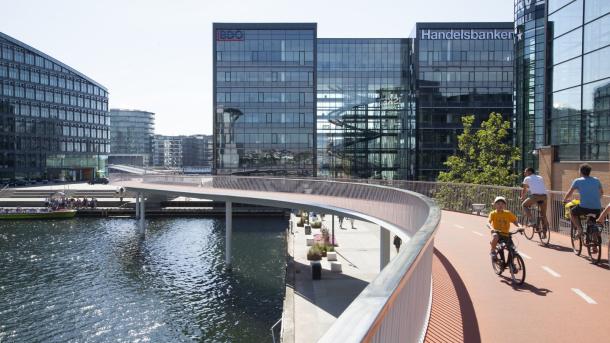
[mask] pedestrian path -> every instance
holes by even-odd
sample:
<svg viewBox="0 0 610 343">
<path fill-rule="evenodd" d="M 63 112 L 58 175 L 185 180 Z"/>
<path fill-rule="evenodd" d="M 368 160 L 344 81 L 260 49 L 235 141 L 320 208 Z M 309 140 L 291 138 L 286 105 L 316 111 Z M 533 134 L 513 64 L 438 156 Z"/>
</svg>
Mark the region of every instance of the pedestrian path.
<svg viewBox="0 0 610 343">
<path fill-rule="evenodd" d="M 336 249 L 338 261 L 342 263 L 342 273 L 331 272 L 329 262 L 323 259 L 322 263 L 323 271 L 321 280 L 312 280 L 310 264 L 306 257 L 309 248 L 306 244 L 305 231 L 303 227 L 294 226 L 292 238 L 293 248 L 289 247 L 289 252 L 294 258 L 294 281 L 292 285 L 288 280 L 287 293 L 287 301 L 293 303 L 285 304 L 284 325 L 288 327 L 290 332 L 285 332 L 284 342 L 296 342 L 300 343 L 315 342 L 327 331 L 336 319 L 379 272 L 380 251 L 379 246 L 379 227 L 370 223 L 355 220 L 352 228 L 349 221 L 344 221 L 341 229 L 338 220 L 335 216 L 335 236 L 339 245 Z M 330 229 L 332 225 L 332 216 L 326 215 L 323 223 Z M 296 220 L 293 214 L 291 220 Z"/>
</svg>

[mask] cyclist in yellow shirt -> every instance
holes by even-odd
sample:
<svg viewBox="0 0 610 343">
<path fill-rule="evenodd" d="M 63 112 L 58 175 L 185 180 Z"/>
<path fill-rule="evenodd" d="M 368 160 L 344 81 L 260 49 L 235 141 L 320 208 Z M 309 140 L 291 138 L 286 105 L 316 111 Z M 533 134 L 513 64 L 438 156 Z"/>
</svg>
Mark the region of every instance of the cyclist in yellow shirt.
<svg viewBox="0 0 610 343">
<path fill-rule="evenodd" d="M 489 222 L 486 226 L 491 229 L 492 239 L 490 243 L 491 247 L 490 255 L 494 260 L 496 257 L 495 250 L 497 244 L 501 237 L 499 236 L 507 237 L 510 230 L 510 224 L 512 223 L 519 228 L 518 218 L 510 211 L 506 209 L 507 203 L 505 198 L 501 196 L 497 196 L 493 203 L 495 209 L 489 215 Z"/>
</svg>

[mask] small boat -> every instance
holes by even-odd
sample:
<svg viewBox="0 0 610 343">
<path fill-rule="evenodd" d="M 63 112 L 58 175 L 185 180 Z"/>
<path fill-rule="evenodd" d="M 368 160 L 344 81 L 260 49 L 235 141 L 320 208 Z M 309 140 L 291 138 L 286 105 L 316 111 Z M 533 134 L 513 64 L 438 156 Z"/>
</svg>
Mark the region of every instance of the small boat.
<svg viewBox="0 0 610 343">
<path fill-rule="evenodd" d="M 9 220 L 32 219 L 62 219 L 73 218 L 76 214 L 76 210 L 70 209 L 49 210 L 45 209 L 41 210 L 31 210 L 25 209 L 23 210 L 6 210 L 0 211 L 0 220 Z"/>
<path fill-rule="evenodd" d="M 66 219 L 75 217 L 77 211 L 74 209 L 66 208 L 67 200 L 64 192 L 56 192 L 47 199 L 48 206 L 46 208 L 38 209 L 23 209 L 18 207 L 14 209 L 0 209 L 0 220 L 10 220 L 33 219 Z"/>
</svg>

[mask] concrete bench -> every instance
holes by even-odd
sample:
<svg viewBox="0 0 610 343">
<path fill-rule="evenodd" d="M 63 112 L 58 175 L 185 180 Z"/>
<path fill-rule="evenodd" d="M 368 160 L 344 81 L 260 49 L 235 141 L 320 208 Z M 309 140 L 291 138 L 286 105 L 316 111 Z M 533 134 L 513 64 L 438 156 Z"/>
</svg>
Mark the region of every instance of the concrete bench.
<svg viewBox="0 0 610 343">
<path fill-rule="evenodd" d="M 342 264 L 339 262 L 331 262 L 330 265 L 331 272 L 338 272 L 338 273 L 342 272 Z"/>
<path fill-rule="evenodd" d="M 327 261 L 337 261 L 337 256 L 336 252 L 327 252 Z"/>
<path fill-rule="evenodd" d="M 472 204 L 472 209 L 474 213 L 475 211 L 477 215 L 481 215 L 480 214 L 485 208 L 485 204 L 475 203 Z"/>
</svg>

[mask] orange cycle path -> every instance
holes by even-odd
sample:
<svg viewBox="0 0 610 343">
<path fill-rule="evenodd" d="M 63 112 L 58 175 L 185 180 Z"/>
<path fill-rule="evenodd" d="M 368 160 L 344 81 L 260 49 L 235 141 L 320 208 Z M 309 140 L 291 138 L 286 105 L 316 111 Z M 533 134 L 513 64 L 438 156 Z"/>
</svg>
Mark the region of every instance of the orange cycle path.
<svg viewBox="0 0 610 343">
<path fill-rule="evenodd" d="M 526 266 L 526 281 L 524 285 L 512 288 L 507 269 L 502 276 L 497 276 L 492 269 L 489 254 L 489 233 L 485 226 L 487 219 L 483 217 L 453 212 L 443 211 L 442 221 L 435 239 L 436 250 L 433 265 L 433 302 L 426 342 L 567 342 L 610 342 L 610 274 L 605 246 L 600 266 L 593 265 L 587 258 L 577 256 L 572 252 L 569 237 L 552 232 L 550 247 L 544 247 L 519 235 L 513 236 L 518 250 L 522 253 Z"/>
</svg>

